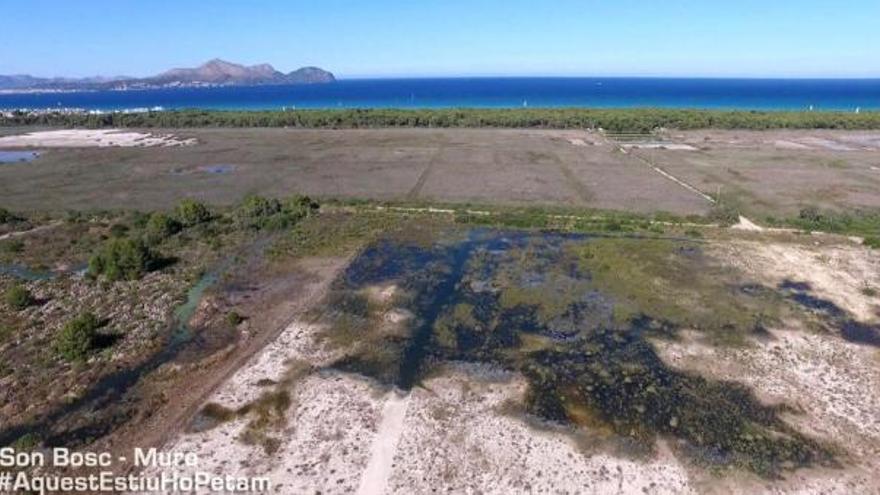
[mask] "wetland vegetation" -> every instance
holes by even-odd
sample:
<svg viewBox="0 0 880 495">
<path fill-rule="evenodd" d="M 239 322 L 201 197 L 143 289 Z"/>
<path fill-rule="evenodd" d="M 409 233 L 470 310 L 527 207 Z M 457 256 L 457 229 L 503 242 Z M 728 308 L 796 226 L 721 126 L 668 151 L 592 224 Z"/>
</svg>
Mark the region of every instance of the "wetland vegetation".
<svg viewBox="0 0 880 495">
<path fill-rule="evenodd" d="M 715 345 L 748 346 L 747 337 L 762 333 L 764 326 L 787 310 L 783 297 L 770 288 L 749 286 L 704 255 L 699 241 L 678 238 L 647 239 L 480 229 L 463 231 L 457 229 L 435 237 L 382 238 L 360 253 L 336 284 L 321 315 L 329 325 L 323 337 L 347 353 L 334 367 L 359 372 L 405 389 L 415 387 L 436 365 L 451 361 L 490 363 L 525 374 L 530 384 L 527 412 L 546 420 L 605 431 L 639 451 L 651 452 L 658 437 L 672 438 L 676 449 L 699 464 L 715 468 L 739 466 L 769 478 L 799 466 L 836 464 L 834 448 L 799 432 L 782 420 L 779 414 L 796 412 L 788 404 L 765 405 L 740 384 L 716 381 L 668 367 L 658 356 L 652 339 L 676 339 L 682 329 L 697 330 Z"/>
<path fill-rule="evenodd" d="M 445 363 L 460 361 L 486 364 L 521 373 L 529 383 L 524 412 L 542 420 L 592 431 L 598 440 L 643 456 L 655 451 L 658 439 L 668 440 L 683 457 L 714 470 L 741 468 L 769 478 L 803 466 L 837 466 L 839 448 L 814 439 L 781 419 L 800 410 L 793 404 L 765 404 L 740 383 L 716 380 L 668 366 L 654 348 L 657 340 L 679 340 L 684 330 L 696 331 L 707 345 L 745 347 L 766 336 L 766 328 L 792 318 L 803 318 L 805 306 L 832 331 L 854 342 L 872 344 L 876 329 L 862 325 L 840 308 L 813 301 L 804 286 L 765 287 L 715 260 L 706 250 L 712 219 L 539 208 L 500 208 L 478 211 L 466 206 L 425 211 L 419 204 L 402 205 L 344 202 L 318 203 L 301 195 L 282 199 L 250 196 L 234 207 L 217 208 L 189 199 L 171 211 L 78 213 L 63 218 L 11 215 L 30 226 L 53 225 L 50 229 L 21 237 L 22 248 L 2 250 L 3 262 L 48 267 L 52 278 L 22 282 L 9 275 L 0 277 L 4 289 L 20 300 L 20 285 L 34 297 L 23 310 L 6 300 L 11 323 L 0 328 L 0 340 L 21 339 L 22 343 L 4 348 L 3 376 L 43 391 L 37 409 L 47 414 L 42 421 L 22 410 L 15 414 L 17 426 L 0 431 L 3 444 L 25 438 L 48 444 L 89 444 L 130 419 L 132 403 L 121 400 L 138 381 L 177 357 L 193 334 L 179 331 L 193 315 L 207 285 L 221 277 L 215 266 L 258 239 L 272 260 L 358 253 L 313 315 L 329 325 L 320 337 L 343 355 L 331 368 L 362 374 L 407 391 Z M 279 446 L 270 429 L 279 426 L 292 400 L 284 388 L 293 375 L 252 403 L 232 410 L 213 403 L 202 412 L 203 420 L 216 423 L 248 415 L 247 441 L 271 451 Z M 248 316 L 224 306 L 218 319 L 233 332 L 248 323 Z M 42 311 L 73 286 L 73 297 L 50 314 Z M 77 390 L 66 396 L 51 380 L 61 372 L 69 374 L 60 386 Z M 156 306 L 148 318 L 130 305 L 146 301 Z M 81 266 L 92 258 L 83 278 L 58 266 Z M 177 305 L 187 288 L 192 286 L 185 305 Z M 45 321 L 45 331 L 28 335 Z"/>
</svg>

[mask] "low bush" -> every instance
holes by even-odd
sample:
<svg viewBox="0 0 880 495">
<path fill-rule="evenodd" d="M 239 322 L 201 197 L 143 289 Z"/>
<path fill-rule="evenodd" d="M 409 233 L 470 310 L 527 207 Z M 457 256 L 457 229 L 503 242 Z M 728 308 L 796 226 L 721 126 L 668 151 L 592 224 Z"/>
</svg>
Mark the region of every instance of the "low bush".
<svg viewBox="0 0 880 495">
<path fill-rule="evenodd" d="M 233 326 L 237 326 L 243 322 L 244 318 L 237 312 L 233 310 L 227 314 L 227 320 L 229 324 Z"/>
<path fill-rule="evenodd" d="M 738 209 L 730 205 L 724 205 L 716 204 L 710 211 L 708 215 L 709 220 L 718 224 L 721 226 L 730 226 L 738 223 L 739 221 L 740 213 Z"/>
<path fill-rule="evenodd" d="M 109 232 L 110 236 L 114 238 L 119 238 L 127 236 L 130 229 L 127 225 L 120 223 L 115 223 L 110 227 Z"/>
<path fill-rule="evenodd" d="M 126 280 L 137 280 L 147 273 L 156 260 L 156 255 L 139 239 L 111 239 L 102 246 L 99 252 L 93 255 L 89 261 L 88 274 L 93 277 L 104 276 L 109 281 Z"/>
<path fill-rule="evenodd" d="M 18 239 L 11 239 L 0 243 L 0 252 L 3 252 L 15 254 L 21 253 L 24 249 L 25 245 L 24 242 Z"/>
<path fill-rule="evenodd" d="M 282 201 L 272 198 L 267 198 L 255 195 L 250 195 L 244 199 L 235 212 L 236 221 L 243 227 L 258 230 L 276 230 L 291 227 L 318 208 L 318 203 L 305 196 L 293 196 Z"/>
<path fill-rule="evenodd" d="M 69 361 L 80 361 L 84 360 L 93 346 L 97 334 L 97 330 L 100 326 L 100 321 L 93 313 L 87 312 L 78 316 L 67 323 L 57 337 L 55 344 L 56 351 L 65 359 Z"/>
<path fill-rule="evenodd" d="M 164 213 L 158 212 L 151 214 L 144 227 L 146 240 L 151 243 L 158 243 L 179 232 L 182 228 L 181 223 L 176 219 Z"/>
<path fill-rule="evenodd" d="M 198 201 L 190 199 L 185 199 L 180 202 L 175 211 L 177 220 L 185 227 L 191 227 L 211 220 L 213 215 L 206 205 Z"/>
<path fill-rule="evenodd" d="M 11 307 L 16 310 L 22 310 L 30 306 L 34 303 L 34 298 L 28 289 L 20 284 L 16 284 L 8 289 L 5 294 L 5 302 Z"/>
<path fill-rule="evenodd" d="M 867 238 L 878 237 L 876 232 L 880 232 L 880 210 L 823 211 L 813 206 L 808 206 L 800 210 L 798 217 L 787 222 L 787 223 L 803 230 L 816 231 L 849 235 L 861 235 Z"/>
<path fill-rule="evenodd" d="M 0 224 L 12 223 L 19 218 L 13 214 L 8 210 L 0 207 Z"/>
</svg>

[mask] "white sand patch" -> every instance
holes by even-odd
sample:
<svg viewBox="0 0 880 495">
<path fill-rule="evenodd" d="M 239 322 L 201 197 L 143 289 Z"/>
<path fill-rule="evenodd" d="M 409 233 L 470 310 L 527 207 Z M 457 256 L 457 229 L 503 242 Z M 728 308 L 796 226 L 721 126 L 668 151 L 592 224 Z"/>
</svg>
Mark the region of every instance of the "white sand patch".
<svg viewBox="0 0 880 495">
<path fill-rule="evenodd" d="M 857 149 L 853 147 L 835 140 L 816 137 L 804 137 L 800 138 L 800 142 L 810 146 L 834 151 L 856 151 Z"/>
<path fill-rule="evenodd" d="M 306 362 L 315 366 L 324 366 L 332 362 L 333 356 L 324 351 L 311 337 L 318 331 L 318 327 L 307 323 L 295 322 L 287 327 L 276 340 L 265 347 L 263 351 L 255 355 L 250 362 L 236 373 L 218 389 L 211 401 L 233 409 L 243 406 L 257 399 L 265 389 L 255 385 L 258 381 L 267 379 L 278 382 L 283 379 L 287 368 L 286 363 L 293 361 Z"/>
<path fill-rule="evenodd" d="M 392 470 L 398 442 L 403 430 L 409 399 L 409 394 L 403 394 L 397 391 L 393 391 L 388 394 L 383 410 L 381 421 L 370 452 L 370 460 L 362 476 L 358 491 L 358 495 L 380 495 L 385 493 Z"/>
<path fill-rule="evenodd" d="M 620 146 L 627 149 L 656 149 L 676 151 L 698 151 L 698 148 L 687 144 L 677 143 L 627 143 Z"/>
<path fill-rule="evenodd" d="M 858 146 L 869 151 L 880 150 L 880 134 L 853 134 L 847 133 L 845 134 L 841 134 L 837 136 L 838 140 Z"/>
<path fill-rule="evenodd" d="M 775 140 L 774 145 L 777 149 L 788 150 L 808 150 L 813 148 L 804 144 L 791 141 L 781 140 Z"/>
<path fill-rule="evenodd" d="M 567 141 L 571 144 L 575 146 L 578 146 L 582 147 L 587 146 L 587 144 L 585 140 L 580 138 L 571 138 Z"/>
<path fill-rule="evenodd" d="M 281 431 L 270 431 L 270 435 L 281 440 L 280 449 L 268 455 L 260 445 L 246 445 L 240 438 L 250 418 L 237 419 L 205 432 L 182 435 L 165 447 L 166 451 L 195 452 L 200 462 L 196 468 L 179 467 L 175 472 L 192 474 L 202 472 L 228 476 L 269 477 L 272 493 L 292 494 L 320 492 L 330 494 L 352 493 L 359 486 L 361 475 L 370 458 L 369 444 L 374 441 L 376 429 L 381 417 L 381 402 L 375 399 L 372 385 L 365 380 L 346 375 L 328 373 L 308 377 L 296 385 L 291 392 L 292 405 L 287 415 L 287 426 Z M 153 475 L 159 474 L 157 470 L 146 472 Z"/>
<path fill-rule="evenodd" d="M 762 227 L 756 224 L 747 218 L 743 216 L 739 216 L 739 220 L 737 224 L 731 226 L 732 229 L 746 231 L 756 232 L 760 232 L 764 230 Z"/>
<path fill-rule="evenodd" d="M 18 135 L 0 137 L 0 148 L 7 147 L 69 148 L 116 147 L 164 147 L 192 145 L 196 144 L 196 139 L 181 139 L 171 135 L 160 135 L 115 129 L 70 129 L 66 130 L 41 131 Z"/>
<path fill-rule="evenodd" d="M 864 287 L 876 287 L 880 282 L 880 258 L 868 254 L 867 248 L 854 246 L 836 246 L 816 247 L 796 244 L 739 241 L 715 245 L 715 251 L 723 259 L 744 270 L 755 278 L 771 286 L 776 286 L 786 280 L 809 283 L 814 294 L 835 304 L 851 313 L 854 317 L 864 322 L 877 320 L 880 301 L 863 293 Z"/>
<path fill-rule="evenodd" d="M 646 489 L 654 493 L 689 493 L 687 474 L 667 450 L 648 463 L 601 454 L 584 454 L 561 427 L 542 431 L 502 412 L 501 406 L 509 400 L 521 401 L 527 385 L 523 377 L 475 366 L 460 366 L 426 382 L 426 388 L 416 388 L 407 396 L 382 394 L 373 382 L 352 375 L 331 371 L 312 374 L 290 386 L 292 407 L 286 413 L 286 427 L 269 435 L 281 441 L 277 451 L 267 455 L 259 445 L 245 445 L 240 439 L 249 418 L 240 418 L 204 432 L 183 434 L 165 447 L 165 451 L 196 452 L 200 459 L 197 471 L 235 476 L 268 477 L 275 493 L 393 493 L 428 493 L 437 488 L 458 493 L 530 493 L 541 490 L 562 493 L 604 492 L 631 493 Z M 317 326 L 295 322 L 277 340 L 225 384 L 209 401 L 233 408 L 257 397 L 264 389 L 253 385 L 261 378 L 281 379 L 285 360 L 305 360 L 319 365 L 333 358 L 314 342 Z M 190 468 L 180 467 L 177 472 L 190 472 Z"/>
</svg>

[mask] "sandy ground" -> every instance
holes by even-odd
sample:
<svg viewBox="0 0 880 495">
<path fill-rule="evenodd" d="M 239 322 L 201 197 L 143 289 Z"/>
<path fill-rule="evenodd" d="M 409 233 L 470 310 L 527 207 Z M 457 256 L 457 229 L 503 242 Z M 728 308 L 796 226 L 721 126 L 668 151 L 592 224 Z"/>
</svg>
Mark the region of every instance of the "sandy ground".
<svg viewBox="0 0 880 495">
<path fill-rule="evenodd" d="M 668 143 L 631 143 L 620 145 L 626 149 L 637 149 L 660 150 L 687 151 L 696 151 L 699 149 L 688 144 Z"/>
<path fill-rule="evenodd" d="M 362 495 L 381 494 L 386 492 L 389 479 L 393 471 L 395 458 L 398 443 L 404 428 L 406 416 L 410 400 L 410 394 L 406 394 L 396 391 L 391 391 L 387 396 L 382 412 L 382 419 L 377 430 L 370 453 L 370 459 L 366 468 L 361 476 L 358 494 Z"/>
<path fill-rule="evenodd" d="M 849 343 L 834 334 L 820 334 L 792 325 L 770 330 L 772 337 L 743 348 L 715 347 L 702 343 L 697 332 L 685 332 L 681 341 L 656 343 L 661 356 L 675 367 L 746 384 L 766 403 L 785 402 L 804 412 L 784 417 L 801 431 L 844 447 L 841 470 L 803 469 L 787 475 L 784 480 L 764 480 L 748 474 L 710 475 L 677 458 L 661 440 L 652 459 L 635 459 L 600 448 L 595 434 L 579 434 L 551 424 L 539 424 L 516 413 L 528 386 L 521 376 L 482 365 L 452 363 L 406 395 L 355 375 L 322 369 L 335 358 L 315 339 L 321 327 L 306 321 L 295 321 L 219 389 L 209 400 L 234 409 L 258 398 L 265 389 L 255 385 L 261 380 L 283 381 L 289 363 L 309 363 L 314 371 L 290 384 L 291 403 L 282 426 L 272 434 L 280 442 L 277 451 L 268 455 L 260 445 L 247 445 L 240 440 L 251 419 L 244 416 L 197 433 L 182 433 L 165 448 L 170 451 L 199 453 L 199 470 L 222 474 L 270 477 L 274 493 L 403 493 L 559 493 L 880 493 L 880 422 L 880 361 L 877 348 Z M 757 281 L 770 286 L 788 278 L 811 283 L 819 296 L 827 297 L 863 321 L 876 321 L 878 301 L 859 290 L 867 283 L 880 282 L 880 262 L 856 246 L 815 246 L 778 242 L 736 241 L 718 246 L 714 254 L 743 269 Z M 378 296 L 391 289 L 378 287 Z"/>
<path fill-rule="evenodd" d="M 454 493 L 580 493 L 593 490 L 604 493 L 689 493 L 687 473 L 665 448 L 648 463 L 602 454 L 585 456 L 567 431 L 547 425 L 539 430 L 518 416 L 505 413 L 507 404 L 521 401 L 527 388 L 524 378 L 480 366 L 451 365 L 447 371 L 406 395 L 397 391 L 383 392 L 376 384 L 356 376 L 333 372 L 318 372 L 291 386 L 293 407 L 288 411 L 286 426 L 277 434 L 282 443 L 277 452 L 267 455 L 261 447 L 244 445 L 239 439 L 247 426 L 247 418 L 231 421 L 206 432 L 183 434 L 166 448 L 170 451 L 199 453 L 198 470 L 238 476 L 264 476 L 270 478 L 274 493 L 315 493 L 429 493 L 435 488 Z M 231 408 L 258 397 L 253 383 L 262 378 L 281 379 L 285 360 L 312 359 L 317 365 L 329 359 L 311 339 L 319 328 L 303 323 L 294 323 L 267 351 L 233 378 L 211 399 Z"/>
<path fill-rule="evenodd" d="M 880 258 L 865 247 L 846 245 L 833 245 L 821 248 L 804 244 L 772 243 L 755 241 L 727 243 L 716 247 L 719 256 L 772 287 L 777 286 L 785 280 L 809 283 L 814 295 L 832 302 L 846 310 L 862 322 L 880 321 L 880 299 L 864 295 L 863 290 L 867 287 L 877 288 L 880 284 Z"/>
<path fill-rule="evenodd" d="M 18 135 L 0 137 L 0 148 L 44 148 L 139 147 L 166 147 L 192 145 L 196 143 L 196 139 L 180 139 L 172 135 L 159 135 L 115 129 L 99 129 L 95 130 L 83 129 L 69 129 L 63 130 L 41 131 Z"/>
</svg>

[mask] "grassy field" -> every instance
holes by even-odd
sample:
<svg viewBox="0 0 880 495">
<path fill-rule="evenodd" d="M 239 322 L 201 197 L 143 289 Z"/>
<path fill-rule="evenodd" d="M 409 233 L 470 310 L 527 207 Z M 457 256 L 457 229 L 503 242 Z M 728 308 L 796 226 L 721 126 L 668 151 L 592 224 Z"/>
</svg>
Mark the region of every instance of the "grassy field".
<svg viewBox="0 0 880 495">
<path fill-rule="evenodd" d="M 441 203 L 613 210 L 645 214 L 706 215 L 714 205 L 700 194 L 720 196 L 721 202 L 759 220 L 797 216 L 801 209 L 811 206 L 838 211 L 869 210 L 880 207 L 880 138 L 876 133 L 845 131 L 671 131 L 637 136 L 642 145 L 622 141 L 619 135 L 588 131 L 507 129 L 377 129 L 363 130 L 243 129 L 163 129 L 154 131 L 198 140 L 194 146 L 147 148 L 44 148 L 41 157 L 32 163 L 0 164 L 0 206 L 12 210 L 85 210 L 111 208 L 164 209 L 189 196 L 220 205 L 234 204 L 250 192 L 278 197 L 298 193 L 324 198 L 359 199 L 421 204 Z M 34 130 L 20 127 L 2 129 L 8 135 Z"/>
<path fill-rule="evenodd" d="M 413 200 L 528 205 L 563 205 L 644 212 L 666 211 L 678 214 L 705 213 L 710 204 L 622 154 L 598 135 L 589 138 L 595 145 L 579 146 L 571 144 L 567 131 L 479 130 L 426 130 L 422 129 L 333 131 L 274 129 L 191 129 L 159 131 L 198 139 L 196 146 L 160 148 L 45 149 L 40 159 L 32 163 L 4 165 L 0 170 L 0 204 L 10 209 L 164 208 L 184 197 L 194 197 L 218 204 L 232 204 L 248 193 L 281 196 L 296 192 L 322 197 L 363 198 L 377 200 Z"/>
</svg>

